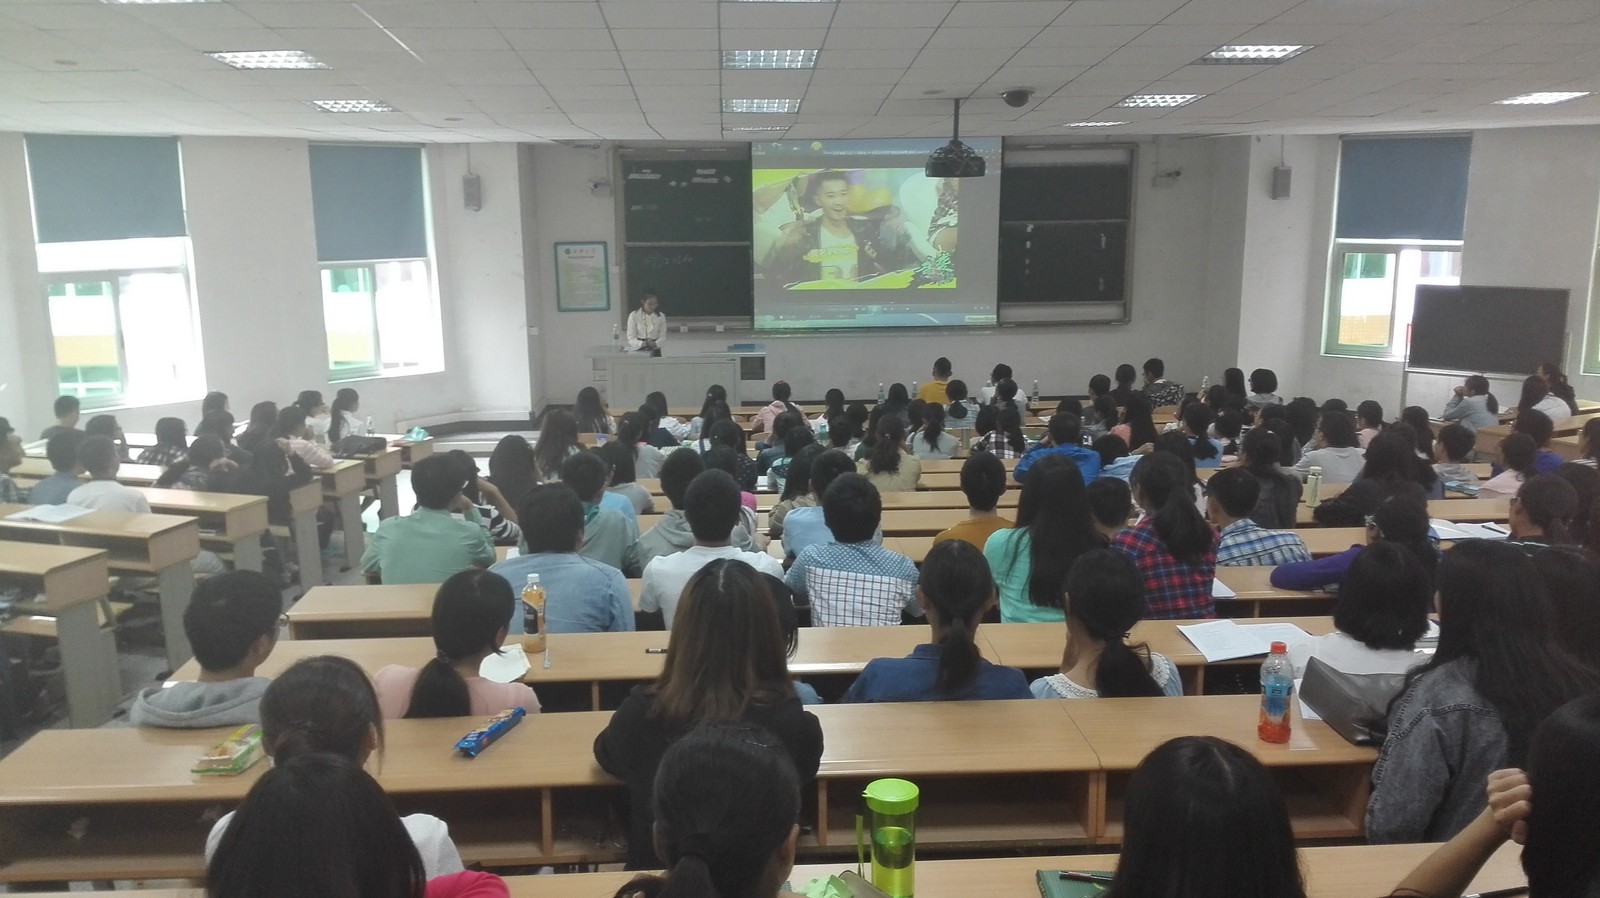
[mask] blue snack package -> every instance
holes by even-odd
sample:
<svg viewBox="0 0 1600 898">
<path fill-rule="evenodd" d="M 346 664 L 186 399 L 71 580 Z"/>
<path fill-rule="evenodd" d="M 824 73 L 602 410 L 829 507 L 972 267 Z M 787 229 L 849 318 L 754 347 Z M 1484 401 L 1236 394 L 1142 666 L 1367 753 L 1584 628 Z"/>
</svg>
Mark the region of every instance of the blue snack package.
<svg viewBox="0 0 1600 898">
<path fill-rule="evenodd" d="M 524 717 L 526 713 L 523 708 L 517 707 L 492 715 L 485 724 L 462 737 L 456 744 L 455 750 L 470 758 L 475 758 L 485 749 L 518 724 Z"/>
</svg>

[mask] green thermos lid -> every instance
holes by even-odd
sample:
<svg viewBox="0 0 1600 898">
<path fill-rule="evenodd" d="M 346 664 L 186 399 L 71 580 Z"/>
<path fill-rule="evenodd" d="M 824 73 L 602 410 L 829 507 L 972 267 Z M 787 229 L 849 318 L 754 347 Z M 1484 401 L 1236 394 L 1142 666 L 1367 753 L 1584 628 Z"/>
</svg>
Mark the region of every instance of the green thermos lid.
<svg viewBox="0 0 1600 898">
<path fill-rule="evenodd" d="M 916 785 L 903 779 L 887 778 L 870 782 L 863 793 L 864 801 L 872 811 L 882 814 L 907 814 L 917 810 L 919 801 L 919 791 Z"/>
</svg>

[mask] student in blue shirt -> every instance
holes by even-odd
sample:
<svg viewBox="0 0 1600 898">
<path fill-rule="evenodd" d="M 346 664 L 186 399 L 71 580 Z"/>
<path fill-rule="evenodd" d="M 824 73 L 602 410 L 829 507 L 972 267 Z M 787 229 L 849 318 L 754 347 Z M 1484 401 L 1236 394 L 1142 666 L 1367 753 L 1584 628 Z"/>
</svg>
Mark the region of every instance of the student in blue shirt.
<svg viewBox="0 0 1600 898">
<path fill-rule="evenodd" d="M 1046 438 L 1022 456 L 1012 474 L 1017 483 L 1025 483 L 1029 473 L 1038 460 L 1049 455 L 1063 455 L 1079 467 L 1084 484 L 1090 482 L 1101 474 L 1101 459 L 1099 453 L 1082 444 L 1082 432 L 1080 418 L 1069 414 L 1058 414 L 1051 417 L 1048 426 Z"/>
<path fill-rule="evenodd" d="M 974 638 L 983 615 L 996 601 L 994 582 L 982 553 L 965 541 L 951 540 L 936 544 L 924 559 L 916 599 L 926 614 L 934 642 L 917 646 L 909 657 L 898 659 L 881 658 L 870 661 L 842 699 L 847 702 L 1025 699 L 1032 696 L 1024 675 L 1014 668 L 995 665 L 982 658 Z"/>
<path fill-rule="evenodd" d="M 843 451 L 834 449 L 821 454 L 812 461 L 810 470 L 811 492 L 819 500 L 817 505 L 792 508 L 784 518 L 784 528 L 781 540 L 787 558 L 793 560 L 808 546 L 835 542 L 834 536 L 825 521 L 820 499 L 834 479 L 843 474 L 856 472 L 855 462 Z M 874 537 L 874 542 L 882 544 L 881 529 Z"/>
<path fill-rule="evenodd" d="M 31 503 L 37 505 L 52 505 L 65 504 L 69 495 L 79 486 L 77 456 L 79 447 L 88 436 L 81 430 L 62 430 L 50 437 L 46 447 L 46 453 L 54 473 L 34 486 L 30 495 Z"/>
<path fill-rule="evenodd" d="M 628 632 L 636 629 L 632 598 L 622 572 L 610 565 L 577 553 L 584 536 L 585 510 L 573 488 L 561 483 L 535 486 L 519 510 L 519 518 L 529 525 L 522 530 L 527 552 L 493 565 L 489 570 L 504 577 L 520 595 L 529 574 L 538 574 L 546 595 L 547 633 L 608 632 Z M 509 634 L 522 635 L 525 629 L 520 601 L 509 620 Z"/>
</svg>

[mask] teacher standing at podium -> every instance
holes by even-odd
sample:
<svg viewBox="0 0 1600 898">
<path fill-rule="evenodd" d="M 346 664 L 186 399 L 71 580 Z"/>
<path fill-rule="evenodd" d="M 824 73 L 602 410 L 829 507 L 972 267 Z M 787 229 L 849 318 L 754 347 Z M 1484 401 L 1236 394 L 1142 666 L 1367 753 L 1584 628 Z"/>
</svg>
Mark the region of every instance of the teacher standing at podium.
<svg viewBox="0 0 1600 898">
<path fill-rule="evenodd" d="M 626 348 L 630 351 L 647 351 L 656 356 L 660 356 L 660 343 L 665 333 L 665 317 L 658 309 L 659 302 L 654 290 L 645 290 L 642 295 L 641 307 L 631 312 L 627 320 L 626 333 Z"/>
</svg>

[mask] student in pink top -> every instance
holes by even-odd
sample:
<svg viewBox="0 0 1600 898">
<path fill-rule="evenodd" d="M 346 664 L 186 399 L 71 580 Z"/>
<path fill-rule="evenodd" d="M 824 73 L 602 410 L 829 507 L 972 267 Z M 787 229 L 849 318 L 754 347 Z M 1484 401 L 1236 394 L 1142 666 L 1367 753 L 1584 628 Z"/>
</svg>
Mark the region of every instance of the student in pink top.
<svg viewBox="0 0 1600 898">
<path fill-rule="evenodd" d="M 541 705 L 531 688 L 521 683 L 499 684 L 477 675 L 484 658 L 498 653 L 508 634 L 508 622 L 518 603 L 509 583 L 500 575 L 476 568 L 452 575 L 439 589 L 432 608 L 432 626 L 437 655 L 420 669 L 391 665 L 379 670 L 373 679 L 384 719 L 484 716 L 518 706 L 537 714 Z"/>
</svg>

